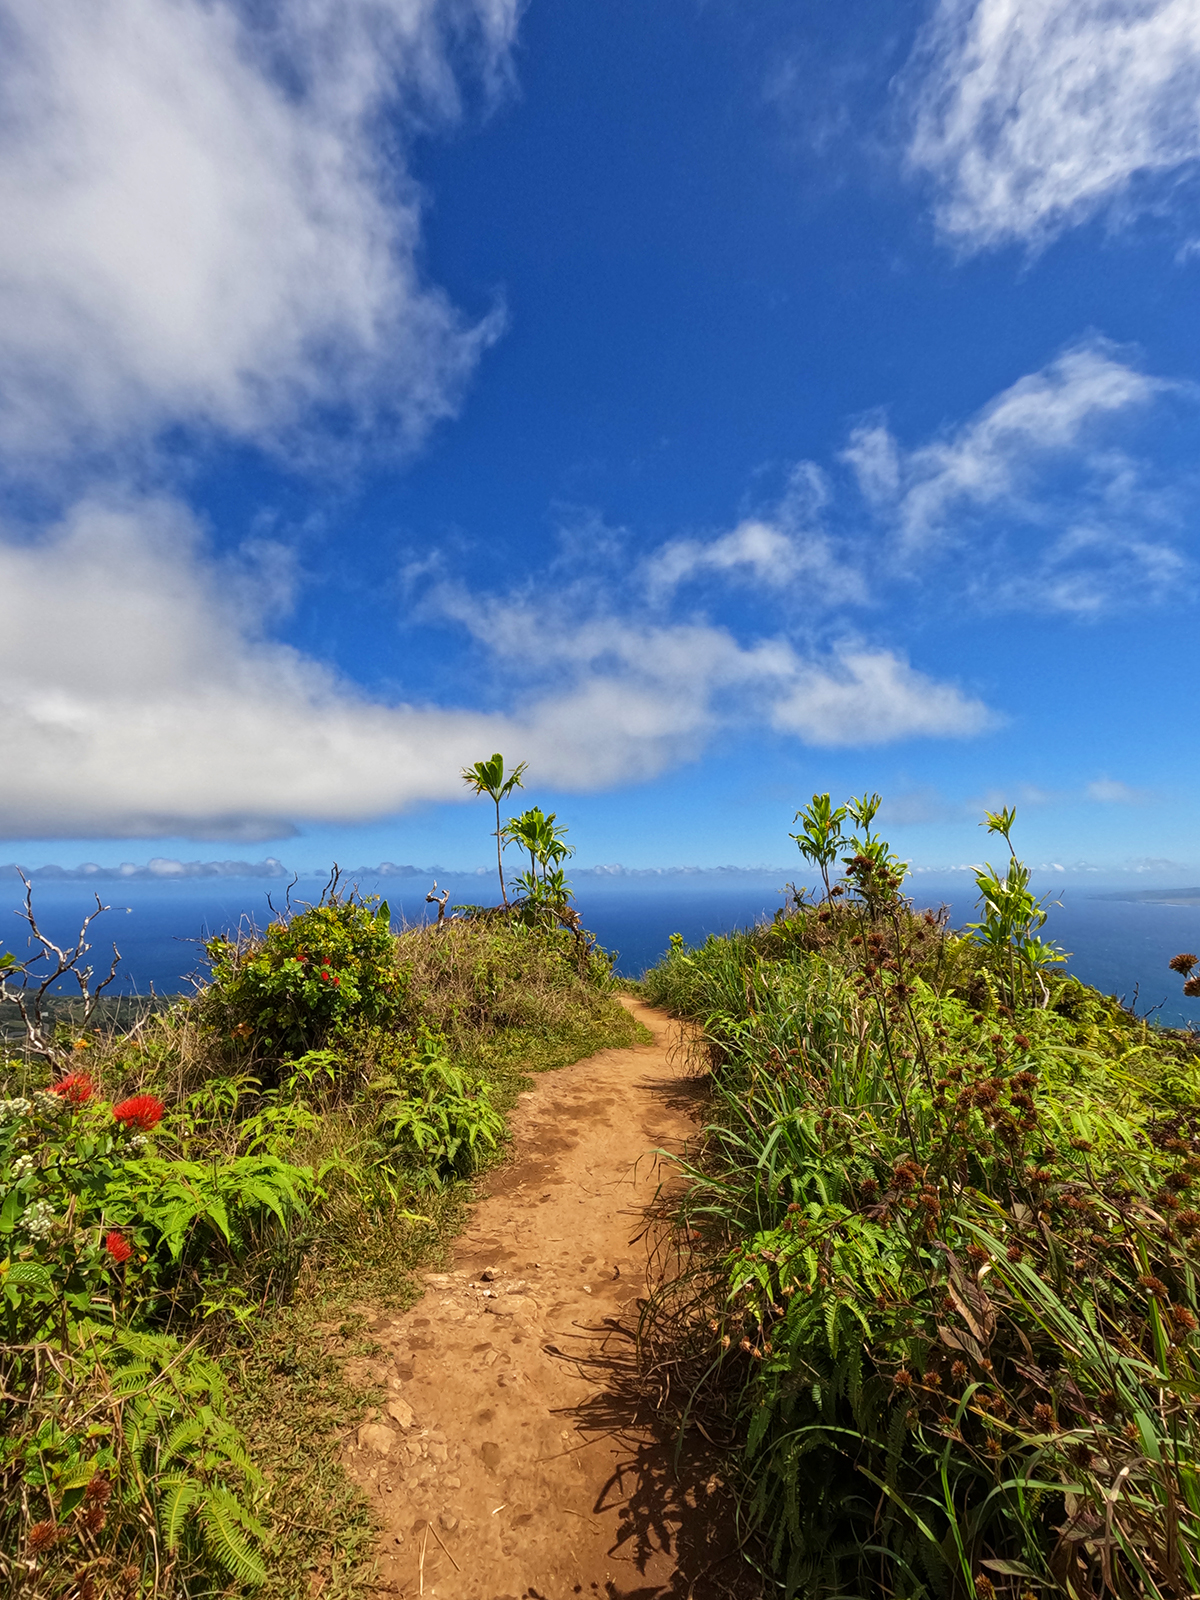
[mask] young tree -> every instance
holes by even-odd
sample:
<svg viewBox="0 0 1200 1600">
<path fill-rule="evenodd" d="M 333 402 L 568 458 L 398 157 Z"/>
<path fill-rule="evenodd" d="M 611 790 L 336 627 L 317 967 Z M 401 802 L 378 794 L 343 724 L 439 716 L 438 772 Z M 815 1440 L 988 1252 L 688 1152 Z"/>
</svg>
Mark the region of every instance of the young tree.
<svg viewBox="0 0 1200 1600">
<path fill-rule="evenodd" d="M 504 759 L 501 753 L 496 753 L 488 760 L 482 760 L 462 770 L 463 781 L 478 795 L 487 794 L 494 801 L 496 813 L 496 828 L 495 832 L 499 881 L 503 904 L 509 906 L 503 877 L 500 805 L 517 787 L 523 787 L 522 777 L 527 767 L 527 762 L 522 762 L 506 775 Z"/>
</svg>

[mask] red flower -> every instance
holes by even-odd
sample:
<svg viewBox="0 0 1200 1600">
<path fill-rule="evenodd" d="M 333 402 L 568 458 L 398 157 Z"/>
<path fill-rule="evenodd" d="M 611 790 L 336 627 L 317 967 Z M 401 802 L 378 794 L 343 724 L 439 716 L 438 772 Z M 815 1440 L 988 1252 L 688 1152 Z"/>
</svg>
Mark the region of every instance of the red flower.
<svg viewBox="0 0 1200 1600">
<path fill-rule="evenodd" d="M 114 1118 L 128 1128 L 140 1131 L 148 1131 L 157 1125 L 164 1113 L 164 1105 L 155 1097 L 148 1094 L 141 1094 L 129 1098 L 113 1108 Z"/>
<path fill-rule="evenodd" d="M 132 1247 L 118 1230 L 113 1230 L 105 1238 L 105 1247 L 115 1264 L 123 1264 L 132 1254 Z"/>
<path fill-rule="evenodd" d="M 333 982 L 335 986 L 340 985 L 340 975 L 335 974 L 333 977 Z"/>
<path fill-rule="evenodd" d="M 82 1104 L 91 1098 L 94 1092 L 94 1083 L 88 1074 L 81 1072 L 74 1072 L 57 1083 L 51 1085 L 51 1092 L 61 1097 L 71 1104 L 76 1105 Z"/>
</svg>

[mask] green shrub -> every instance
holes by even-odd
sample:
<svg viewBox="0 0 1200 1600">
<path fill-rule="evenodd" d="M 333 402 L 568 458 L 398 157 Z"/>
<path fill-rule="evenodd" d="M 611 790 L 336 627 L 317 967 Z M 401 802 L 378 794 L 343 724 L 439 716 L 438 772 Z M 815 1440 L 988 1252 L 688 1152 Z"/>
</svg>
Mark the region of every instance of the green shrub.
<svg viewBox="0 0 1200 1600">
<path fill-rule="evenodd" d="M 434 1035 L 423 1034 L 408 1060 L 391 1073 L 380 1075 L 368 1087 L 380 1096 L 377 1127 L 385 1164 L 413 1175 L 418 1189 L 443 1186 L 447 1182 L 473 1173 L 483 1150 L 496 1150 L 505 1133 L 505 1119 L 493 1108 L 486 1082 L 471 1083 L 446 1055 L 444 1041 Z"/>
<path fill-rule="evenodd" d="M 714 1117 L 676 1220 L 692 1254 L 692 1268 L 662 1285 L 645 1316 L 644 1358 L 666 1366 L 738 1452 L 744 1514 L 760 1539 L 762 1560 L 793 1595 L 1158 1597 L 1181 1600 L 1200 1591 L 1200 1349 L 1200 1208 L 1200 1064 L 1194 1040 L 1151 1028 L 1076 981 L 1051 974 L 1039 949 L 1008 951 L 945 932 L 936 914 L 917 915 L 900 899 L 850 904 L 833 892 L 821 906 L 800 906 L 781 924 L 671 954 L 648 979 L 649 993 L 699 1023 L 705 1058 L 714 1071 Z"/>
<path fill-rule="evenodd" d="M 260 1056 L 283 1059 L 321 1048 L 348 1023 L 387 1023 L 396 1017 L 405 998 L 405 977 L 397 966 L 395 937 L 391 933 L 387 902 L 373 906 L 352 899 L 334 899 L 272 923 L 261 937 L 234 939 L 218 935 L 206 944 L 213 979 L 202 1000 L 205 1014 L 232 1037 L 246 1039 Z"/>
</svg>

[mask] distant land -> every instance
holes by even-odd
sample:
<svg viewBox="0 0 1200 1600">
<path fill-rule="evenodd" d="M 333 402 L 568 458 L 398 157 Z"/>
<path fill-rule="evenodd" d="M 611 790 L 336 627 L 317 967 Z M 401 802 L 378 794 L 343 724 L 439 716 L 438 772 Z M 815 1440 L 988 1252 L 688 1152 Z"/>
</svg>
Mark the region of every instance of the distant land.
<svg viewBox="0 0 1200 1600">
<path fill-rule="evenodd" d="M 1111 891 L 1107 893 L 1096 895 L 1095 898 L 1115 901 L 1162 904 L 1167 905 L 1200 905 L 1200 887 L 1177 889 L 1156 889 Z"/>
<path fill-rule="evenodd" d="M 145 864 L 125 863 L 106 866 L 90 862 L 69 868 L 54 864 L 26 869 L 15 863 L 0 864 L 0 881 L 23 871 L 30 880 L 72 882 L 205 880 L 220 879 L 285 879 L 293 876 L 293 871 L 276 858 L 269 857 L 257 863 L 237 860 L 184 862 L 171 858 L 154 858 Z M 796 872 L 796 867 L 750 866 L 627 868 L 618 864 L 573 869 L 571 879 L 694 880 L 712 881 L 740 877 L 778 876 Z M 435 865 L 424 867 L 386 861 L 373 866 L 364 865 L 342 871 L 343 882 L 366 878 L 473 880 L 488 878 L 495 873 L 494 864 L 465 870 Z M 326 877 L 329 869 L 312 869 L 294 874 L 305 882 Z M 519 871 L 521 863 L 514 856 L 508 864 Z"/>
</svg>

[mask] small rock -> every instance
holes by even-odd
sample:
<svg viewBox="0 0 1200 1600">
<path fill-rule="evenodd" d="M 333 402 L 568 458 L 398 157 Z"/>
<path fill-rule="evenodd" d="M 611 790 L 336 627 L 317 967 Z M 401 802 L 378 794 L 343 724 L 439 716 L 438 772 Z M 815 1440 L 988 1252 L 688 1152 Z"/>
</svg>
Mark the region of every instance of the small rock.
<svg viewBox="0 0 1200 1600">
<path fill-rule="evenodd" d="M 500 1269 L 496 1268 L 487 1268 L 479 1275 L 482 1282 L 489 1283 L 495 1280 L 500 1274 Z"/>
<path fill-rule="evenodd" d="M 407 1431 L 414 1425 L 414 1414 L 411 1406 L 404 1399 L 397 1397 L 387 1403 L 386 1410 L 389 1417 L 398 1424 L 400 1428 Z"/>
<path fill-rule="evenodd" d="M 397 1437 L 392 1429 L 380 1423 L 368 1422 L 360 1426 L 357 1433 L 357 1441 L 360 1449 L 373 1451 L 385 1455 L 389 1453 Z"/>
<path fill-rule="evenodd" d="M 442 1480 L 443 1485 L 448 1488 L 457 1489 L 461 1487 L 461 1479 L 455 1476 L 445 1476 Z"/>
<path fill-rule="evenodd" d="M 444 1531 L 452 1532 L 458 1526 L 458 1519 L 454 1516 L 448 1513 L 441 1513 L 438 1520 L 440 1525 Z"/>
<path fill-rule="evenodd" d="M 430 1460 L 443 1465 L 448 1460 L 448 1446 L 444 1443 L 431 1441 L 428 1446 L 428 1456 Z"/>
</svg>

